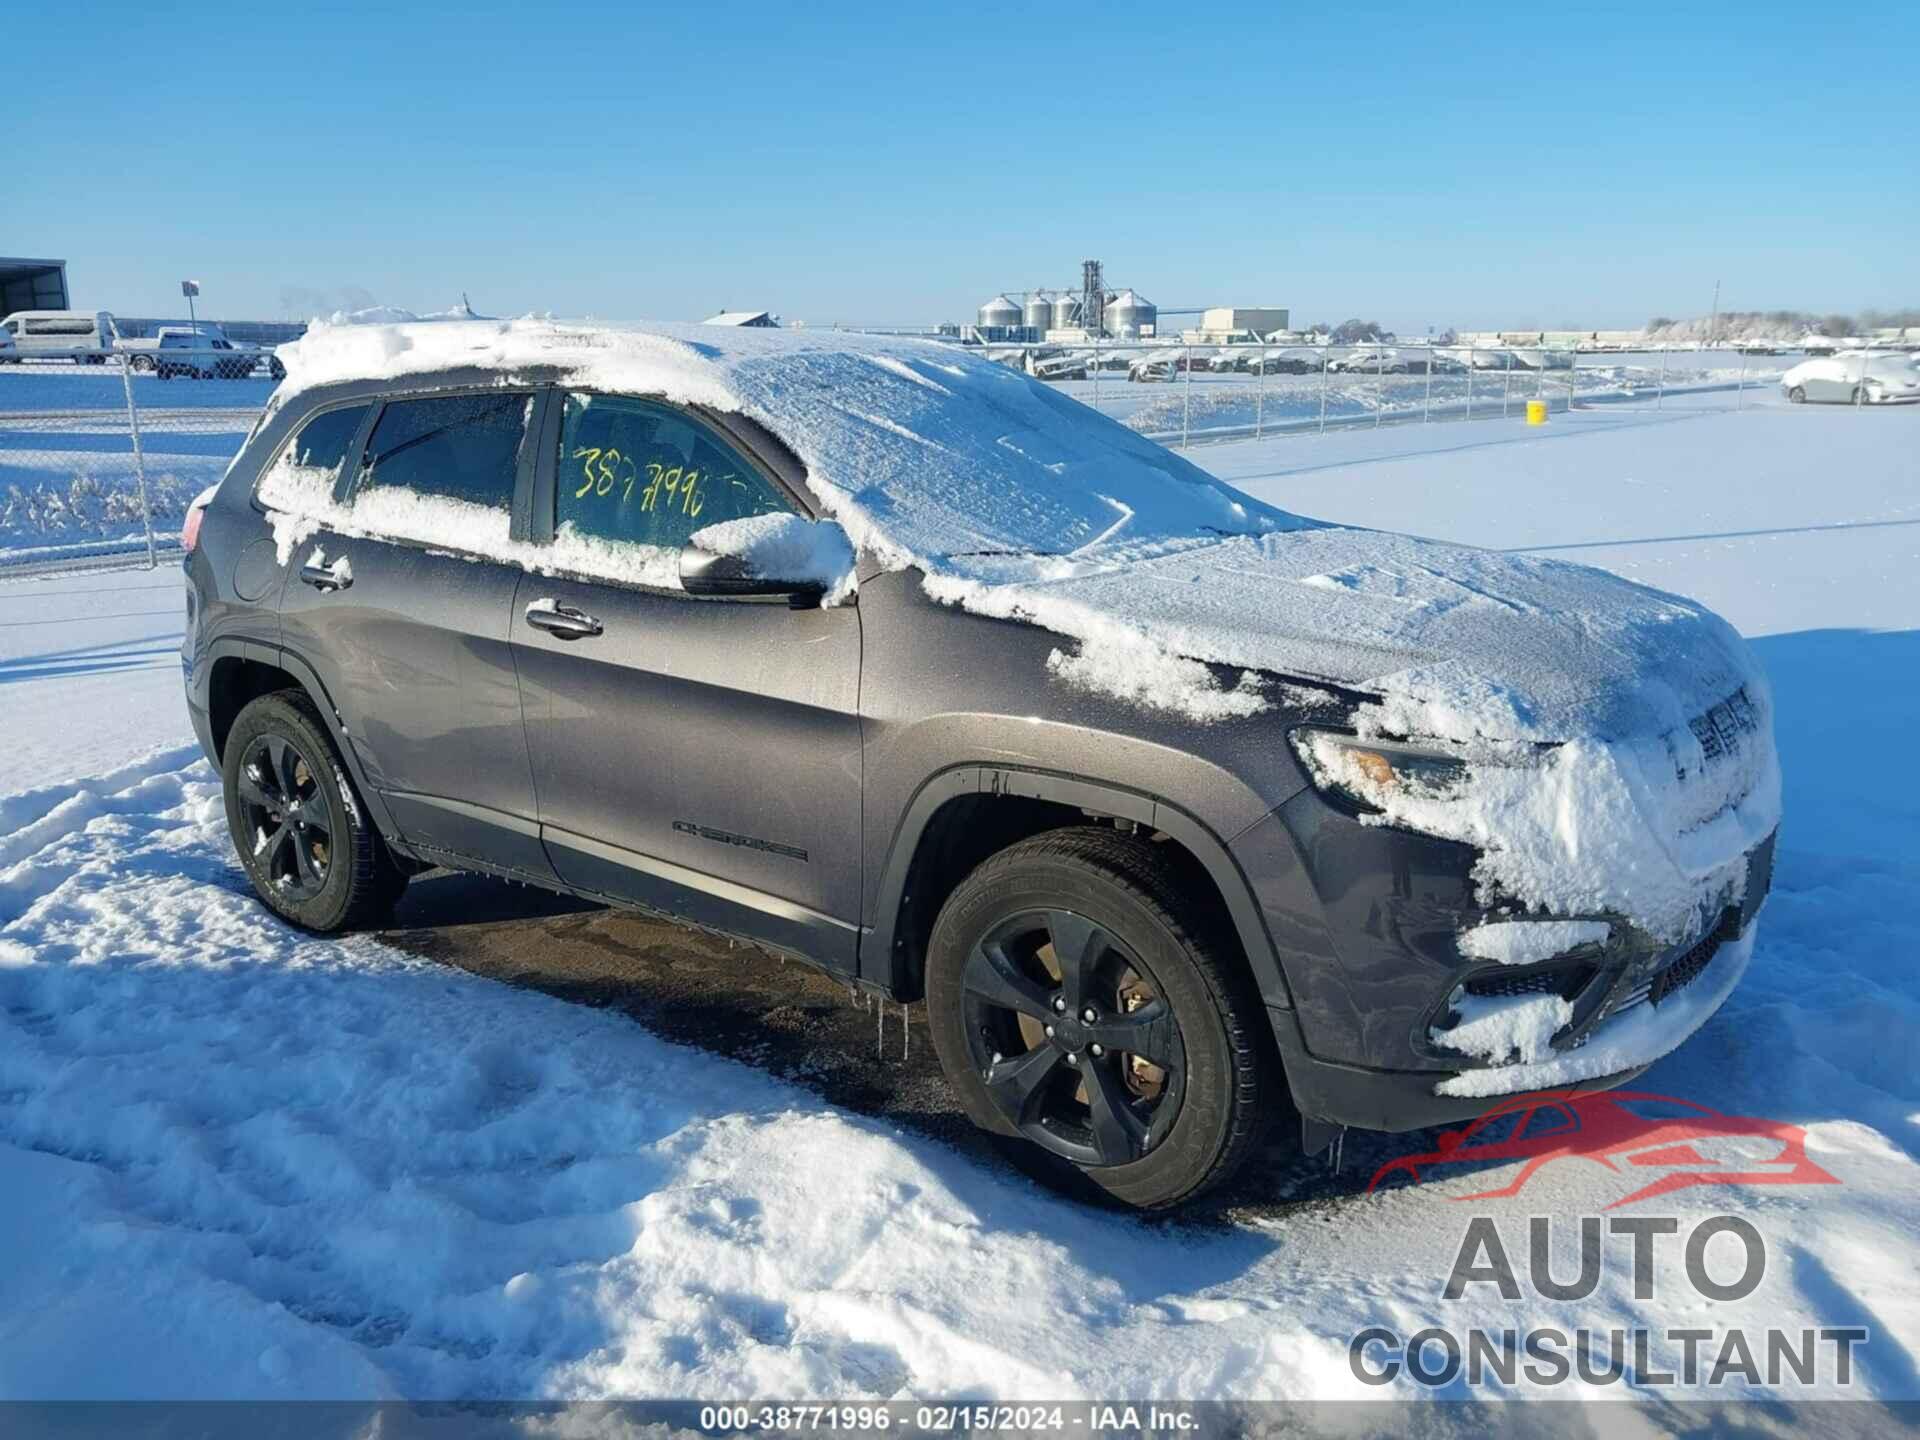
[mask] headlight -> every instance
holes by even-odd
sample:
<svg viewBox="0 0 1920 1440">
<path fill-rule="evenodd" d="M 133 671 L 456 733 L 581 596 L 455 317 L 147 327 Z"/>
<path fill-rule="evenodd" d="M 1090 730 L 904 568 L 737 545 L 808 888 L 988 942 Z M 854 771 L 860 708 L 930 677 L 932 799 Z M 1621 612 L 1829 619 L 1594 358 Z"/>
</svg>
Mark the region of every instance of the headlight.
<svg viewBox="0 0 1920 1440">
<path fill-rule="evenodd" d="M 1388 741 L 1364 740 L 1348 733 L 1303 726 L 1292 731 L 1289 738 L 1317 789 L 1368 809 L 1382 809 L 1396 797 L 1446 799 L 1461 792 L 1468 777 L 1467 763 L 1460 757 L 1444 751 Z"/>
</svg>

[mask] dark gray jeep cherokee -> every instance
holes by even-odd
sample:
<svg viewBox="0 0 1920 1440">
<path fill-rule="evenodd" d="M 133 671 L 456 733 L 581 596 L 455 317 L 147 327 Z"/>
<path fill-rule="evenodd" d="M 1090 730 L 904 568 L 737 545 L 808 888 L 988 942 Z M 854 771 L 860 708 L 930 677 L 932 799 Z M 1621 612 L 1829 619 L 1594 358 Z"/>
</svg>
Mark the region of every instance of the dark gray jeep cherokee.
<svg viewBox="0 0 1920 1440">
<path fill-rule="evenodd" d="M 220 485 L 194 503 L 187 524 L 186 694 L 201 744 L 220 771 L 237 853 L 263 903 L 294 924 L 325 933 L 377 922 L 416 872 L 446 865 L 665 914 L 797 957 L 901 1002 L 924 998 L 940 1059 L 968 1113 L 1036 1168 L 1142 1208 L 1178 1205 L 1232 1174 L 1269 1121 L 1283 1118 L 1315 1152 L 1347 1125 L 1399 1131 L 1467 1118 L 1519 1090 L 1617 1085 L 1678 1044 L 1716 1010 L 1750 955 L 1779 805 L 1768 696 L 1737 635 L 1698 606 L 1592 571 L 1307 521 L 1261 505 L 1089 409 L 957 347 L 669 327 L 619 332 L 519 322 L 319 333 L 289 353 L 290 377 Z"/>
</svg>

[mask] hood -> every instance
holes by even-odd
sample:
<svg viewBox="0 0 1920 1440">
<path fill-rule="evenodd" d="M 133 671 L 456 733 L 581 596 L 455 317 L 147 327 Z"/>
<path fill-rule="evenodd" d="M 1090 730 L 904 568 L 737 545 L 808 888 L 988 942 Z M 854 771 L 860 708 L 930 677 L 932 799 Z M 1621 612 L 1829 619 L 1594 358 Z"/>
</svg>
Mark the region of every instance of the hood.
<svg viewBox="0 0 1920 1440">
<path fill-rule="evenodd" d="M 969 608 L 1023 618 L 1082 640 L 1089 653 L 1112 638 L 1116 625 L 1161 652 L 1200 661 L 1362 690 L 1380 697 L 1387 725 L 1403 733 L 1522 741 L 1611 740 L 1664 734 L 1684 725 L 1743 686 L 1765 685 L 1747 647 L 1732 627 L 1697 602 L 1639 585 L 1595 568 L 1375 531 L 1330 526 L 1202 543 L 1114 563 L 1064 561 L 1057 578 L 937 586 Z"/>
</svg>

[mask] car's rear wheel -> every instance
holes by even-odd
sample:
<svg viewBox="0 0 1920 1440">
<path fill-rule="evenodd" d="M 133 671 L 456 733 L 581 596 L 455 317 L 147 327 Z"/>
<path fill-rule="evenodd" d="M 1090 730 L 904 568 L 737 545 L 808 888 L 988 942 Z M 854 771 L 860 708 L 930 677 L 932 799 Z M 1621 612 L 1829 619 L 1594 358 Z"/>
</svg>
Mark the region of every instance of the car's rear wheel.
<svg viewBox="0 0 1920 1440">
<path fill-rule="evenodd" d="M 275 913 L 304 928 L 326 933 L 361 927 L 385 915 L 406 886 L 406 876 L 369 820 L 317 711 L 301 691 L 284 691 L 248 703 L 233 723 L 223 756 L 223 782 L 229 827 L 239 856 L 257 894 Z"/>
<path fill-rule="evenodd" d="M 1849 403 L 1856 405 L 1864 404 L 1865 392 L 1861 387 L 1857 386 L 1853 388 L 1849 397 Z"/>
<path fill-rule="evenodd" d="M 1274 1086 L 1259 1032 L 1260 1006 L 1229 938 L 1215 934 L 1181 882 L 1190 878 L 1163 845 L 1088 826 L 1050 832 L 1009 848 L 983 863 L 952 892 L 935 923 L 927 961 L 927 997 L 935 1049 L 970 1118 L 1003 1141 L 1017 1162 L 1051 1183 L 1146 1210 L 1186 1203 L 1231 1176 L 1257 1143 Z"/>
<path fill-rule="evenodd" d="M 1797 404 L 1804 404 L 1807 398 L 1804 388 L 1800 386 L 1792 386 L 1787 393 L 1787 397 L 1790 403 Z"/>
</svg>

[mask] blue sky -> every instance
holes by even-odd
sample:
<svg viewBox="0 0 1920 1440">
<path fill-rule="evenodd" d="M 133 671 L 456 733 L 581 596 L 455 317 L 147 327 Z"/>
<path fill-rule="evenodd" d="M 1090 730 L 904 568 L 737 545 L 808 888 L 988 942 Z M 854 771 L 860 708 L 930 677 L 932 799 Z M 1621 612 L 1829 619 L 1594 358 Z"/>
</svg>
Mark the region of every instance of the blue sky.
<svg viewBox="0 0 1920 1440">
<path fill-rule="evenodd" d="M 203 314 L 267 319 L 361 296 L 424 311 L 468 295 L 482 312 L 681 318 L 750 305 L 817 322 L 916 323 L 965 318 L 996 289 L 1073 283 L 1086 256 L 1160 304 L 1283 304 L 1299 323 L 1364 316 L 1399 326 L 1637 325 L 1653 314 L 1704 314 L 1719 279 L 1724 307 L 1838 310 L 1920 304 L 1920 165 L 1911 88 L 1920 69 L 1920 8 L 1910 5 L 1520 7 L 1209 5 L 786 4 L 114 5 L 71 2 L 16 6 L 6 24 L 9 66 L 1 125 L 0 253 L 67 257 L 76 304 L 139 315 L 177 311 L 181 276 L 203 281 Z"/>
</svg>

